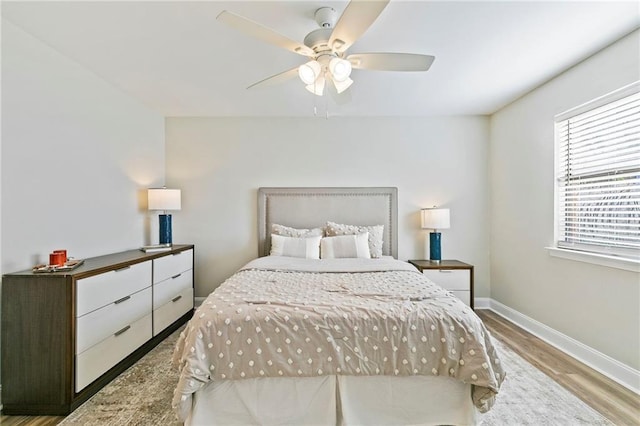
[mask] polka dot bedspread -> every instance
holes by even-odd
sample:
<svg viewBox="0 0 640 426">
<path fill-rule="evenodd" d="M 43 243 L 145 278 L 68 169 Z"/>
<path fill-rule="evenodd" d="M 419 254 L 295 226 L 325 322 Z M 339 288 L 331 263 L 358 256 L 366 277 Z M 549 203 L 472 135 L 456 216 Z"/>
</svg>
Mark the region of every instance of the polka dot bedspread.
<svg viewBox="0 0 640 426">
<path fill-rule="evenodd" d="M 181 334 L 174 353 L 173 364 L 181 373 L 172 404 L 179 418 L 184 421 L 190 411 L 192 394 L 211 381 L 266 377 L 314 377 L 326 375 L 386 375 L 397 376 L 426 375 L 450 377 L 472 385 L 472 399 L 481 413 L 490 409 L 505 375 L 489 333 L 474 312 L 449 292 L 436 285 L 408 264 L 391 258 L 375 259 L 339 259 L 309 260 L 268 256 L 254 260 L 232 276 L 206 298 Z"/>
</svg>

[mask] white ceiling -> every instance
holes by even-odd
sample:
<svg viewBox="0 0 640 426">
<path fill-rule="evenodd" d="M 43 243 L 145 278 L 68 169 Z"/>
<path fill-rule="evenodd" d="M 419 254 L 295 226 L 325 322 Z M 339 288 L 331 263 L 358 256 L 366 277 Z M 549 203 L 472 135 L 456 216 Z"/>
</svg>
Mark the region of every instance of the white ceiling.
<svg viewBox="0 0 640 426">
<path fill-rule="evenodd" d="M 636 1 L 623 2 L 455 1 L 391 1 L 378 19 L 347 52 L 403 52 L 436 55 L 436 61 L 427 73 L 409 73 L 353 70 L 352 77 L 354 81 L 348 102 L 337 103 L 330 97 L 317 98 L 305 90 L 301 81 L 293 79 L 278 86 L 246 90 L 250 84 L 305 62 L 304 57 L 248 37 L 217 21 L 216 16 L 225 9 L 247 17 L 300 42 L 308 32 L 317 28 L 312 13 L 321 6 L 331 6 L 341 13 L 348 2 L 309 0 L 305 1 L 223 1 L 169 2 L 165 1 L 43 2 L 3 2 L 1 16 L 165 116 L 313 116 L 314 104 L 323 115 L 327 108 L 332 116 L 407 116 L 465 114 L 490 114 L 640 26 L 640 4 Z"/>
</svg>

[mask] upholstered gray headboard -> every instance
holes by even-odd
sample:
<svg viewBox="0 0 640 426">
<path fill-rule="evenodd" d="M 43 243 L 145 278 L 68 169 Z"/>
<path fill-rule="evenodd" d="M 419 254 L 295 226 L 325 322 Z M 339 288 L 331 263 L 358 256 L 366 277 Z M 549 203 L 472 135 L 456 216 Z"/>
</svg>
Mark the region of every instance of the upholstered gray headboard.
<svg viewBox="0 0 640 426">
<path fill-rule="evenodd" d="M 353 225 L 384 225 L 383 254 L 397 258 L 397 187 L 346 187 L 342 188 L 300 187 L 264 187 L 258 189 L 258 212 L 259 256 L 267 256 L 270 251 L 271 224 L 275 223 L 296 228 L 305 228 L 324 227 L 327 221 Z"/>
</svg>

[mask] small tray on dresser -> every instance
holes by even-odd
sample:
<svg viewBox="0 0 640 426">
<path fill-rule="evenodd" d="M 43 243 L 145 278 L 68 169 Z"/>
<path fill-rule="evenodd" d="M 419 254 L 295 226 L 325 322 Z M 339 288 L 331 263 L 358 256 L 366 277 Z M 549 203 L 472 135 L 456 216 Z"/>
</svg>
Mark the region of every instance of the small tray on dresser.
<svg viewBox="0 0 640 426">
<path fill-rule="evenodd" d="M 37 265 L 32 268 L 34 273 L 49 273 L 70 271 L 80 266 L 84 263 L 84 260 L 77 260 L 73 259 L 75 260 L 70 260 L 66 262 L 63 266 L 53 265 Z"/>
</svg>

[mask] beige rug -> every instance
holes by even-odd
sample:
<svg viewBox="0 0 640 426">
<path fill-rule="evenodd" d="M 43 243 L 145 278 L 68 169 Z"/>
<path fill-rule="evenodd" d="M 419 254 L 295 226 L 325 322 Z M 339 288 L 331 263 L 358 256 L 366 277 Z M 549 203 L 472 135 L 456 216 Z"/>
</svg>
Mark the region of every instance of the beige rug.
<svg viewBox="0 0 640 426">
<path fill-rule="evenodd" d="M 179 331 L 169 337 L 134 365 L 101 390 L 62 422 L 62 426 L 85 425 L 117 426 L 126 425 L 179 425 L 170 407 L 174 387 L 177 381 L 177 373 L 170 368 L 170 360 L 174 344 L 178 337 Z M 490 412 L 481 416 L 481 425 L 486 426 L 496 425 L 513 426 L 528 425 L 535 426 L 612 425 L 609 421 L 581 401 L 498 341 L 496 341 L 501 353 L 501 359 L 507 370 L 507 376 L 494 407 Z"/>
<path fill-rule="evenodd" d="M 583 402 L 514 352 L 499 341 L 494 339 L 496 345 L 499 349 L 501 359 L 507 373 L 507 377 L 503 383 L 495 405 L 488 413 L 481 415 L 480 425 L 485 426 L 495 425 L 514 426 L 543 426 L 614 425 L 608 420 Z"/>
</svg>

